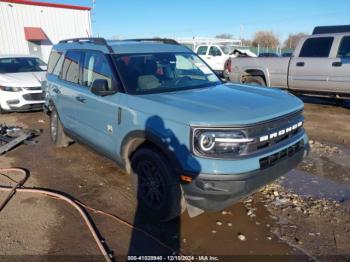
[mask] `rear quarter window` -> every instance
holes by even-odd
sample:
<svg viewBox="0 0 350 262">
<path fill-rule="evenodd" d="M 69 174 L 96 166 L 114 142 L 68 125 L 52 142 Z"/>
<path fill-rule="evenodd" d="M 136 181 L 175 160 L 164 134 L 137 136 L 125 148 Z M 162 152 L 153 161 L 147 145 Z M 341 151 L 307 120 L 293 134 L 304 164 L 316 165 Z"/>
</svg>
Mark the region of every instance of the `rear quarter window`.
<svg viewBox="0 0 350 262">
<path fill-rule="evenodd" d="M 328 58 L 330 53 L 334 38 L 332 37 L 319 37 L 315 38 L 310 38 L 305 41 L 300 52 L 299 57 L 321 58 Z"/>
<path fill-rule="evenodd" d="M 48 74 L 52 74 L 57 76 L 59 75 L 63 60 L 63 56 L 62 52 L 52 51 L 50 55 L 49 61 L 48 63 L 47 72 Z"/>
</svg>

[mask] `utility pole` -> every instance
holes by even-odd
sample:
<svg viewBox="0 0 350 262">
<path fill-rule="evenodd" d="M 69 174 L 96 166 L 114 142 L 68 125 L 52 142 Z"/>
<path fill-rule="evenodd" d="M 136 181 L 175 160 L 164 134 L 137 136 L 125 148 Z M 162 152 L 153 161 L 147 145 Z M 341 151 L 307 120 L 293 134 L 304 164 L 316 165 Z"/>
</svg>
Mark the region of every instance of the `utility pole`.
<svg viewBox="0 0 350 262">
<path fill-rule="evenodd" d="M 97 22 L 94 20 L 95 14 L 95 10 L 96 0 L 92 0 L 91 16 L 92 23 L 93 23 Z"/>
<path fill-rule="evenodd" d="M 91 27 L 92 25 L 92 24 L 96 22 L 95 17 L 95 8 L 96 0 L 92 0 L 92 5 L 90 14 L 91 18 L 90 17 L 91 21 Z M 94 35 L 93 32 L 92 35 Z M 92 33 L 92 28 L 91 31 Z"/>
<path fill-rule="evenodd" d="M 244 37 L 244 25 L 242 24 L 239 25 L 240 31 L 240 39 L 241 41 Z"/>
</svg>

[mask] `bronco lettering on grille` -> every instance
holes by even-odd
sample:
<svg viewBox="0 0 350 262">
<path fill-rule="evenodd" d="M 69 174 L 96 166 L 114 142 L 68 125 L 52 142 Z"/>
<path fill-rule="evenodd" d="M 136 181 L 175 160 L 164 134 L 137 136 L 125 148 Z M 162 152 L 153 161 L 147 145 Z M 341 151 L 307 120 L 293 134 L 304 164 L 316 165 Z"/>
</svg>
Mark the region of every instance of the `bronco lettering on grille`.
<svg viewBox="0 0 350 262">
<path fill-rule="evenodd" d="M 303 121 L 298 122 L 298 123 L 288 127 L 274 132 L 267 135 L 262 136 L 259 138 L 259 142 L 265 142 L 275 138 L 277 138 L 291 132 L 291 131 L 295 130 L 303 125 Z"/>
</svg>

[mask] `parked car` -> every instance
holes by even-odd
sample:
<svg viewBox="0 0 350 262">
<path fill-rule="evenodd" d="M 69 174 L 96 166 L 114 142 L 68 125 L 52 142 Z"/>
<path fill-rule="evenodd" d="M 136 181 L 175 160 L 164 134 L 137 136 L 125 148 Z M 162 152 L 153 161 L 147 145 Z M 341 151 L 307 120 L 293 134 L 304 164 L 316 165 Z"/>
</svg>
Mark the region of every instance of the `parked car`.
<svg viewBox="0 0 350 262">
<path fill-rule="evenodd" d="M 308 151 L 308 139 L 303 127 L 303 103 L 297 98 L 283 91 L 222 83 L 209 67 L 192 51 L 174 41 L 166 39 L 110 41 L 98 38 L 64 40 L 54 46 L 50 57 L 48 74 L 44 87 L 46 100 L 45 111 L 50 115 L 50 130 L 53 143 L 58 147 L 67 146 L 74 140 L 85 144 L 115 161 L 129 173 L 135 186 L 139 209 L 149 216 L 157 219 L 168 220 L 180 214 L 184 206 L 193 206 L 203 210 L 216 211 L 228 206 L 296 167 Z"/>
<path fill-rule="evenodd" d="M 46 70 L 46 64 L 37 57 L 20 55 L 0 55 L 0 113 L 19 111 L 41 110 L 44 102 L 41 85 L 41 81 L 45 78 Z"/>
<path fill-rule="evenodd" d="M 241 58 L 231 59 L 228 76 L 230 81 L 272 87 L 284 88 L 294 92 L 313 95 L 340 98 L 350 98 L 350 32 L 338 33 L 331 33 L 331 31 L 320 31 L 321 33 L 303 37 L 300 41 L 292 56 L 277 59 L 273 58 Z"/>
</svg>

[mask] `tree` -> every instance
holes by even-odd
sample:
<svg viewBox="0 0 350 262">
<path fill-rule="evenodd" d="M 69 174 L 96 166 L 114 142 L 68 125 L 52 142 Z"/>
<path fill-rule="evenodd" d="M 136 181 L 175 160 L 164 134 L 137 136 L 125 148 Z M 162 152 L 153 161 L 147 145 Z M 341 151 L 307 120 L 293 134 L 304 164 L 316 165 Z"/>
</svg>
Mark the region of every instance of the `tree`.
<svg viewBox="0 0 350 262">
<path fill-rule="evenodd" d="M 259 31 L 255 33 L 254 38 L 252 42 L 252 45 L 256 47 L 259 45 L 262 47 L 268 47 L 273 48 L 278 47 L 280 43 L 277 35 L 271 31 Z"/>
<path fill-rule="evenodd" d="M 225 33 L 220 33 L 222 34 L 216 35 L 216 38 L 223 39 L 233 39 L 233 35 Z"/>
<path fill-rule="evenodd" d="M 287 39 L 286 41 L 285 39 L 284 46 L 286 48 L 290 48 L 295 49 L 297 45 L 301 38 L 305 36 L 307 34 L 303 33 L 298 33 L 296 34 L 289 34 L 288 38 Z"/>
</svg>

